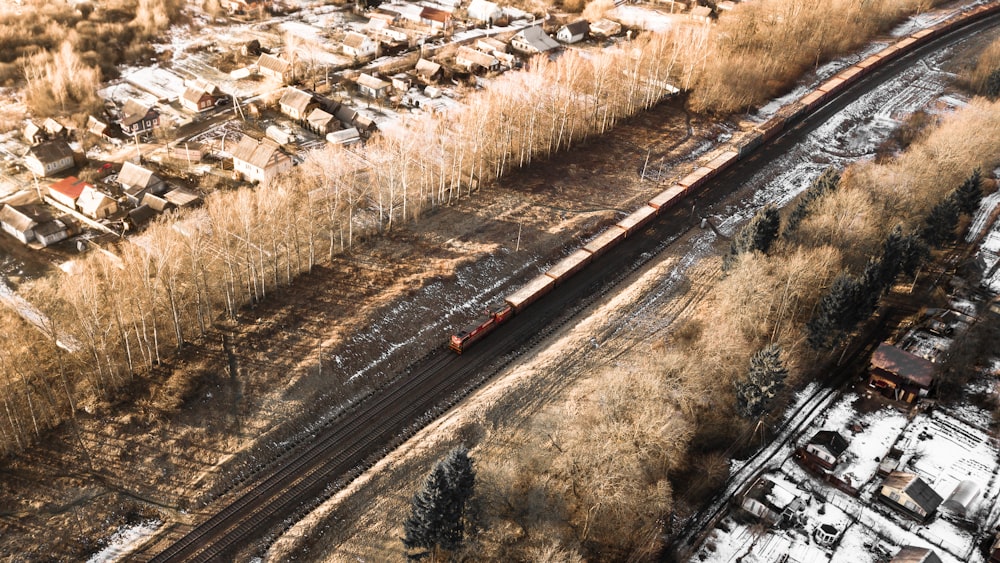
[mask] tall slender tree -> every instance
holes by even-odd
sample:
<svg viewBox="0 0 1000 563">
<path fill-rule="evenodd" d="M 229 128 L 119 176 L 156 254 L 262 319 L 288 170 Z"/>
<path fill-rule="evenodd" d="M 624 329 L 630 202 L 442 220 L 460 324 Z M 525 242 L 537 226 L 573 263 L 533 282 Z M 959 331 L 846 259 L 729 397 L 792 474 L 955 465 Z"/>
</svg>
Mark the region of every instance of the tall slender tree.
<svg viewBox="0 0 1000 563">
<path fill-rule="evenodd" d="M 755 353 L 751 358 L 746 380 L 736 384 L 737 407 L 741 415 L 749 419 L 756 419 L 763 415 L 769 403 L 783 390 L 788 372 L 781 359 L 781 348 L 775 344 L 771 344 Z"/>
</svg>

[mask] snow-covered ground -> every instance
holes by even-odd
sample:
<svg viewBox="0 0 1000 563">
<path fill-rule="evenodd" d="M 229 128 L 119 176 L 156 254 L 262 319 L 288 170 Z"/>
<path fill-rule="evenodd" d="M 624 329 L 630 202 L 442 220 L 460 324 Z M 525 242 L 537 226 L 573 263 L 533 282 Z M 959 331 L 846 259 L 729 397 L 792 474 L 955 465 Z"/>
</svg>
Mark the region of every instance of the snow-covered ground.
<svg viewBox="0 0 1000 563">
<path fill-rule="evenodd" d="M 129 527 L 123 527 L 111 536 L 109 543 L 105 548 L 88 559 L 87 563 L 110 563 L 123 560 L 137 547 L 154 533 L 160 526 L 162 522 L 154 520 L 145 522 Z"/>
</svg>

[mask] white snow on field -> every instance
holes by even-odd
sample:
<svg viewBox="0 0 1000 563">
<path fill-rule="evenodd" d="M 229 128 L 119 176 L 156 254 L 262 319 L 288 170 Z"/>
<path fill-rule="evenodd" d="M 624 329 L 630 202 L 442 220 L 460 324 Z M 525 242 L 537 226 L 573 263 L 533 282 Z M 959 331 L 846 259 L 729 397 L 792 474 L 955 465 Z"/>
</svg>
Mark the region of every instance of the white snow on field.
<svg viewBox="0 0 1000 563">
<path fill-rule="evenodd" d="M 148 93 L 158 101 L 171 102 L 177 99 L 185 91 L 184 78 L 169 70 L 155 66 L 139 68 L 123 74 L 124 80 L 136 88 Z"/>
<path fill-rule="evenodd" d="M 116 561 L 124 560 L 130 552 L 140 545 L 142 541 L 149 537 L 163 524 L 159 520 L 153 520 L 129 527 L 122 527 L 111 537 L 109 545 L 89 559 L 87 563 L 110 563 Z"/>
<path fill-rule="evenodd" d="M 879 465 L 896 441 L 907 422 L 906 416 L 895 409 L 887 408 L 871 413 L 858 417 L 858 424 L 862 427 L 862 431 L 856 434 L 844 434 L 850 443 L 845 455 L 847 462 L 843 467 L 838 467 L 836 473 L 842 477 L 850 477 L 853 485 L 860 488 L 864 484 L 868 483 L 875 477 Z"/>
</svg>

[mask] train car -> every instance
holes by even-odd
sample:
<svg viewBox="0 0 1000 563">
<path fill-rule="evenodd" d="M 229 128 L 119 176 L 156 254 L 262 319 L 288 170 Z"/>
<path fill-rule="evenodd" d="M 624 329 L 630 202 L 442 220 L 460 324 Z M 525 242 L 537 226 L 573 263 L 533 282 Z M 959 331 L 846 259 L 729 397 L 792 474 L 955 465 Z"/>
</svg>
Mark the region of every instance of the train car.
<svg viewBox="0 0 1000 563">
<path fill-rule="evenodd" d="M 505 322 L 514 314 L 514 308 L 510 305 L 505 303 L 504 305 L 491 311 L 487 309 L 486 314 L 487 318 L 467 330 L 460 331 L 452 336 L 449 343 L 449 348 L 459 354 L 460 354 L 475 342 L 481 339 Z"/>
<path fill-rule="evenodd" d="M 506 303 L 512 307 L 515 313 L 521 312 L 526 307 L 550 291 L 555 286 L 555 280 L 547 275 L 543 274 L 531 280 L 514 293 L 505 298 Z"/>
<path fill-rule="evenodd" d="M 724 171 L 737 161 L 739 160 L 739 155 L 737 151 L 729 150 L 720 154 L 714 158 L 707 164 L 705 166 L 714 170 L 714 176 Z"/>
<path fill-rule="evenodd" d="M 675 185 L 662 192 L 648 202 L 648 205 L 656 209 L 657 215 L 672 207 L 678 201 L 683 198 L 686 191 L 682 186 Z"/>
<path fill-rule="evenodd" d="M 926 40 L 933 36 L 935 31 L 933 27 L 931 28 L 927 28 L 920 31 L 914 33 L 910 37 L 917 39 L 918 41 L 922 40 Z"/>
<path fill-rule="evenodd" d="M 861 69 L 862 74 L 868 74 L 881 63 L 882 58 L 880 54 L 874 54 L 854 65 Z"/>
<path fill-rule="evenodd" d="M 682 186 L 689 192 L 698 187 L 713 175 L 714 171 L 713 169 L 702 166 L 678 181 L 678 185 Z"/>
<path fill-rule="evenodd" d="M 648 205 L 644 205 L 617 223 L 617 226 L 626 231 L 626 236 L 631 235 L 644 227 L 654 219 L 656 215 L 656 209 Z"/>
<path fill-rule="evenodd" d="M 784 129 L 785 121 L 783 118 L 773 117 L 772 118 L 761 124 L 756 127 L 756 130 L 760 132 L 762 136 L 762 142 L 767 142 L 774 138 Z"/>
<path fill-rule="evenodd" d="M 808 108 L 799 101 L 797 101 L 786 105 L 779 109 L 774 115 L 783 119 L 786 125 L 786 126 L 794 122 L 807 112 Z"/>
<path fill-rule="evenodd" d="M 733 142 L 733 144 L 737 151 L 741 159 L 747 156 L 762 144 L 763 140 L 763 136 L 757 131 L 748 131 Z"/>
<path fill-rule="evenodd" d="M 851 66 L 839 72 L 836 76 L 841 79 L 846 87 L 854 83 L 861 75 L 861 69 L 855 66 Z"/>
<path fill-rule="evenodd" d="M 840 93 L 845 88 L 845 81 L 837 76 L 835 76 L 818 86 L 817 90 L 824 92 L 830 96 L 834 96 Z"/>
<path fill-rule="evenodd" d="M 809 111 L 813 111 L 823 103 L 826 99 L 826 93 L 821 91 L 816 90 L 807 95 L 800 100 L 801 104 L 807 107 Z"/>
<path fill-rule="evenodd" d="M 902 40 L 898 41 L 894 46 L 903 51 L 904 51 L 912 47 L 916 42 L 917 44 L 917 39 L 912 37 L 907 37 Z"/>
<path fill-rule="evenodd" d="M 564 258 L 551 267 L 545 274 L 554 280 L 557 285 L 577 272 L 588 264 L 592 258 L 592 254 L 584 249 L 578 249 Z"/>
<path fill-rule="evenodd" d="M 881 62 L 887 62 L 896 58 L 897 58 L 901 51 L 896 45 L 890 45 L 878 53 L 881 58 Z"/>
<path fill-rule="evenodd" d="M 600 234 L 582 248 L 590 253 L 596 258 L 605 252 L 626 237 L 626 231 L 617 225 L 613 225 Z"/>
</svg>

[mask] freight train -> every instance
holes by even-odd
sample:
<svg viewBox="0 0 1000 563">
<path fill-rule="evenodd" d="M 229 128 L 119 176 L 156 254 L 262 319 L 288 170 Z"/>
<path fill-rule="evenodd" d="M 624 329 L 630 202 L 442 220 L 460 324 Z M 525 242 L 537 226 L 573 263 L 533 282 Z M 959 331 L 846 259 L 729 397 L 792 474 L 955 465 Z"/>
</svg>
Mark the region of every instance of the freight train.
<svg viewBox="0 0 1000 563">
<path fill-rule="evenodd" d="M 449 348 L 459 354 L 575 274 L 592 261 L 650 223 L 656 217 L 702 187 L 707 182 L 753 152 L 764 143 L 774 138 L 789 126 L 804 116 L 813 112 L 863 77 L 892 60 L 935 38 L 1000 10 L 1000 1 L 970 9 L 955 17 L 901 39 L 895 43 L 836 74 L 796 101 L 783 107 L 770 119 L 733 138 L 722 152 L 708 158 L 692 172 L 580 248 L 569 255 L 504 299 L 503 305 L 486 312 L 486 318 L 474 326 L 452 335 L 449 342 Z"/>
</svg>

